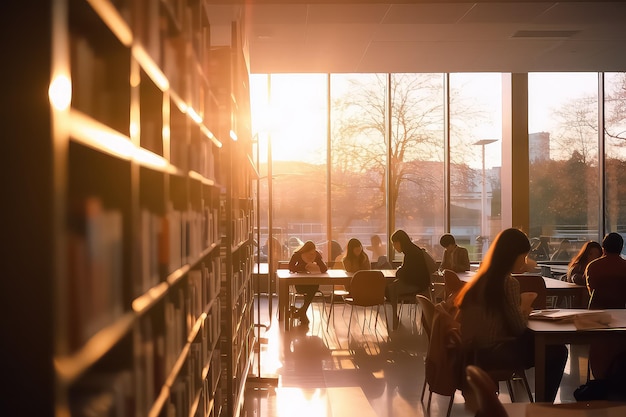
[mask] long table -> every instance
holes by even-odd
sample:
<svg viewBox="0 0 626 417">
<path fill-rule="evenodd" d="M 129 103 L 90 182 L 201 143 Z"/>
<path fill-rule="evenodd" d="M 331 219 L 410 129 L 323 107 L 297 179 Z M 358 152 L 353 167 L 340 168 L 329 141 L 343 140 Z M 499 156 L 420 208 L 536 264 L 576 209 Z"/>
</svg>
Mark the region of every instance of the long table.
<svg viewBox="0 0 626 417">
<path fill-rule="evenodd" d="M 341 269 L 330 269 L 324 273 L 293 273 L 286 269 L 277 269 L 278 293 L 278 319 L 283 322 L 285 330 L 289 330 L 290 320 L 287 321 L 289 305 L 289 285 L 332 285 L 334 286 L 349 284 L 353 274 Z M 382 270 L 384 276 L 391 279 L 395 277 L 395 270 Z"/>
<path fill-rule="evenodd" d="M 534 335 L 535 363 L 535 391 L 536 401 L 541 402 L 547 400 L 544 396 L 545 386 L 545 367 L 546 357 L 545 353 L 547 345 L 562 344 L 588 344 L 591 342 L 611 342 L 626 337 L 626 309 L 604 310 L 604 311 L 610 313 L 612 318 L 609 328 L 590 329 L 578 330 L 572 321 L 565 321 L 529 320 L 528 328 L 533 331 Z"/>
<path fill-rule="evenodd" d="M 588 290 L 585 286 L 581 286 L 576 284 L 547 277 L 542 276 L 546 285 L 546 292 L 547 296 L 571 297 L 572 301 L 572 307 L 578 307 L 582 308 L 585 307 L 583 301 Z M 473 271 L 461 272 L 457 273 L 461 281 L 465 282 L 469 282 L 475 274 L 474 270 Z M 534 275 L 541 276 L 541 274 L 519 274 L 522 275 Z"/>
</svg>

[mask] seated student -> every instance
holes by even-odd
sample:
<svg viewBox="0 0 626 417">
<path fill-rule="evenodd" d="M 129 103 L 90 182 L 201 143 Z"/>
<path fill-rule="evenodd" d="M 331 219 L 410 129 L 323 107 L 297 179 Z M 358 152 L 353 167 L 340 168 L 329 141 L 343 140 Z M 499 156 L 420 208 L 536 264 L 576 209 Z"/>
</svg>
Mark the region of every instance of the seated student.
<svg viewBox="0 0 626 417">
<path fill-rule="evenodd" d="M 528 316 L 532 308 L 530 305 L 522 307 L 519 282 L 510 274 L 523 271 L 527 270 L 527 259 L 530 249 L 530 244 L 526 235 L 518 229 L 509 228 L 499 233 L 494 240 L 474 277 L 459 292 L 454 301 L 458 309 L 458 315 L 463 343 L 476 351 L 477 364 L 485 369 L 509 369 L 522 368 L 527 369 L 534 366 L 534 344 L 533 333 L 527 328 Z M 565 345 L 549 345 L 546 349 L 546 383 L 545 398 L 550 401 L 554 401 L 562 378 L 568 352 Z"/>
<path fill-rule="evenodd" d="M 308 272 L 312 273 L 325 272 L 329 269 L 322 259 L 322 255 L 316 248 L 315 243 L 309 240 L 304 243 L 301 248 L 295 251 L 292 256 L 289 263 L 289 270 L 292 272 Z M 292 315 L 299 317 L 302 324 L 308 324 L 309 320 L 306 313 L 315 295 L 319 288 L 319 285 L 296 285 L 296 290 L 300 293 L 304 293 L 304 300 L 303 305 L 299 308 L 292 307 Z"/>
<path fill-rule="evenodd" d="M 584 275 L 587 265 L 593 260 L 599 258 L 602 254 L 602 247 L 597 241 L 589 241 L 582 245 L 580 250 L 569 263 L 566 277 L 567 281 L 579 285 L 586 285 L 586 280 Z"/>
<path fill-rule="evenodd" d="M 356 272 L 360 270 L 369 270 L 371 266 L 368 255 L 366 254 L 360 241 L 355 238 L 353 238 L 348 241 L 347 248 L 347 253 L 343 259 L 343 263 L 344 269 L 348 272 Z"/>
<path fill-rule="evenodd" d="M 372 251 L 372 255 L 371 259 L 375 259 L 377 260 L 382 256 L 386 256 L 387 252 L 386 247 L 382 242 L 380 236 L 376 235 L 372 235 L 370 239 L 371 243 L 370 246 L 367 246 L 366 249 Z"/>
<path fill-rule="evenodd" d="M 390 239 L 395 250 L 404 254 L 403 263 L 396 272 L 394 281 L 386 286 L 386 298 L 390 301 L 392 307 L 393 327 L 395 330 L 399 324 L 399 318 L 397 312 L 398 296 L 408 294 L 415 294 L 430 291 L 431 279 L 427 264 L 424 257 L 424 251 L 411 241 L 407 233 L 403 230 L 398 230 L 392 234 Z"/>
<path fill-rule="evenodd" d="M 569 251 L 571 247 L 571 242 L 567 239 L 563 239 L 560 243 L 559 247 L 552 255 L 550 259 L 552 261 L 571 261 L 571 255 Z"/>
<path fill-rule="evenodd" d="M 602 242 L 603 252 L 602 256 L 590 262 L 587 267 L 585 272 L 586 282 L 591 299 L 589 308 L 601 309 L 614 308 L 626 308 L 626 261 L 620 256 L 624 242 L 620 234 L 612 232 L 605 236 Z"/>
<path fill-rule="evenodd" d="M 356 272 L 360 270 L 367 270 L 371 269 L 370 259 L 363 249 L 361 242 L 357 238 L 353 238 L 348 241 L 347 248 L 347 252 L 343 260 L 344 269 L 348 272 Z M 349 292 L 349 285 L 345 285 L 345 289 Z"/>
<path fill-rule="evenodd" d="M 626 261 L 620 256 L 624 243 L 622 236 L 614 231 L 605 236 L 602 242 L 603 255 L 589 263 L 585 272 L 588 290 L 591 297 L 589 304 L 589 309 L 609 309 L 626 308 Z M 611 365 L 615 359 L 626 352 L 626 341 L 610 344 L 599 342 L 591 343 L 589 351 L 589 363 L 595 379 L 605 379 L 609 375 Z"/>
<path fill-rule="evenodd" d="M 443 234 L 440 239 L 440 245 L 445 248 L 443 255 L 441 264 L 439 268 L 441 270 L 448 269 L 457 272 L 470 271 L 470 262 L 467 249 L 464 248 L 457 245 L 454 236 L 450 234 Z"/>
</svg>

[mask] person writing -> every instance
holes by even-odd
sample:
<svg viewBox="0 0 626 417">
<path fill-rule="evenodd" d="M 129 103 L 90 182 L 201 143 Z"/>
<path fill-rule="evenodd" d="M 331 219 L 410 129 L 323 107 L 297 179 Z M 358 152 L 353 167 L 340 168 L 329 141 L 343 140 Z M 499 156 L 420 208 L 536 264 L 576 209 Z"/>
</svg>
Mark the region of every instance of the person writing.
<svg viewBox="0 0 626 417">
<path fill-rule="evenodd" d="M 510 228 L 499 233 L 494 240 L 474 277 L 459 292 L 454 302 L 458 310 L 457 317 L 459 321 L 463 343 L 475 350 L 476 364 L 486 369 L 527 369 L 534 366 L 534 342 L 533 333 L 527 327 L 531 306 L 522 307 L 522 298 L 520 294 L 520 283 L 510 274 L 527 270 L 527 259 L 530 249 L 530 243 L 526 235 L 518 229 Z M 545 398 L 549 401 L 554 401 L 562 378 L 568 352 L 565 345 L 549 345 L 546 350 L 546 385 Z"/>
<path fill-rule="evenodd" d="M 399 318 L 397 312 L 398 297 L 402 295 L 422 293 L 429 294 L 431 282 L 430 275 L 424 256 L 423 250 L 412 242 L 407 233 L 403 230 L 398 230 L 392 234 L 390 239 L 395 250 L 404 254 L 403 262 L 399 269 L 396 271 L 395 280 L 386 286 L 386 296 L 392 305 L 393 328 L 396 329 L 399 324 Z"/>
<path fill-rule="evenodd" d="M 584 275 L 587 265 L 593 260 L 599 258 L 602 254 L 602 246 L 597 241 L 589 241 L 582 245 L 580 250 L 569 263 L 566 275 L 567 281 L 578 285 L 585 286 L 586 284 L 586 280 Z"/>
<path fill-rule="evenodd" d="M 305 242 L 302 246 L 293 253 L 289 263 L 289 268 L 290 272 L 309 273 L 324 273 L 329 269 L 322 259 L 322 255 L 316 248 L 315 243 L 309 240 Z M 302 324 L 308 324 L 309 320 L 307 316 L 307 311 L 316 293 L 319 289 L 319 285 L 296 285 L 296 291 L 304 295 L 304 300 L 302 305 L 299 309 L 292 306 L 291 311 L 294 316 L 299 318 Z"/>
<path fill-rule="evenodd" d="M 458 246 L 453 235 L 451 234 L 443 234 L 440 239 L 440 244 L 444 249 L 440 270 L 448 269 L 457 272 L 470 271 L 470 262 L 468 252 L 466 248 Z"/>
<path fill-rule="evenodd" d="M 372 252 L 372 258 L 373 262 L 379 262 L 383 256 L 386 261 L 387 257 L 386 248 L 381 239 L 379 235 L 372 235 L 370 239 L 370 245 L 366 249 Z"/>
</svg>

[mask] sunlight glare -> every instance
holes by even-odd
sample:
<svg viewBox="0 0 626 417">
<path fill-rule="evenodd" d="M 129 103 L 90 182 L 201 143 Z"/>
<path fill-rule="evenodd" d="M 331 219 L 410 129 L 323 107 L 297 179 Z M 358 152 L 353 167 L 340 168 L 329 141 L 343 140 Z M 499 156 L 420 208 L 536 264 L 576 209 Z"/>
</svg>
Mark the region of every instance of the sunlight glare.
<svg viewBox="0 0 626 417">
<path fill-rule="evenodd" d="M 294 416 L 305 417 L 327 417 L 328 413 L 328 405 L 326 395 L 322 395 L 320 388 L 311 389 L 287 388 L 276 388 L 277 400 L 277 417 L 290 417 Z"/>
<path fill-rule="evenodd" d="M 70 79 L 65 75 L 57 75 L 51 82 L 49 88 L 49 97 L 50 101 L 54 108 L 61 111 L 66 110 L 70 106 L 72 93 L 72 87 Z"/>
</svg>

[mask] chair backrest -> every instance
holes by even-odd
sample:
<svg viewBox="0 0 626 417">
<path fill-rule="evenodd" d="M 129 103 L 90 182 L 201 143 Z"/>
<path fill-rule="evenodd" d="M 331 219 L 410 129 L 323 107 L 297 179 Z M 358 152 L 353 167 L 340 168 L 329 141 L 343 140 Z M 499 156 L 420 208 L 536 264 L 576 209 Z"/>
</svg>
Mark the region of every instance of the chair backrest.
<svg viewBox="0 0 626 417">
<path fill-rule="evenodd" d="M 433 325 L 425 362 L 425 377 L 431 391 L 440 395 L 445 395 L 450 396 L 454 394 L 457 388 L 461 388 L 463 370 L 462 367 L 463 360 L 462 355 L 463 354 L 460 331 L 460 325 L 444 308 L 441 304 L 436 304 L 434 310 Z"/>
<path fill-rule="evenodd" d="M 350 284 L 350 295 L 353 300 L 352 304 L 363 306 L 371 306 L 383 304 L 385 303 L 385 289 L 388 282 L 380 270 L 360 270 L 355 273 L 352 278 Z"/>
<path fill-rule="evenodd" d="M 443 270 L 444 288 L 444 296 L 446 300 L 455 295 L 465 284 L 458 276 L 454 271 L 447 269 Z"/>
<path fill-rule="evenodd" d="M 475 410 L 477 416 L 502 417 L 507 417 L 508 415 L 497 395 L 497 388 L 491 377 L 485 371 L 478 367 L 473 365 L 466 366 L 466 377 L 469 389 L 476 404 L 476 410 Z M 469 406 L 473 401 L 466 401 Z"/>
<path fill-rule="evenodd" d="M 416 301 L 420 306 L 422 313 L 421 319 L 423 328 L 430 342 L 431 337 L 435 306 L 431 300 L 427 297 L 423 295 L 419 294 L 414 297 L 416 297 Z"/>
<path fill-rule="evenodd" d="M 537 297 L 535 299 L 532 304 L 533 309 L 545 309 L 547 304 L 547 293 L 546 286 L 544 278 L 540 275 L 516 275 L 515 277 L 520 284 L 520 293 L 529 292 L 533 292 L 537 293 Z"/>
</svg>

